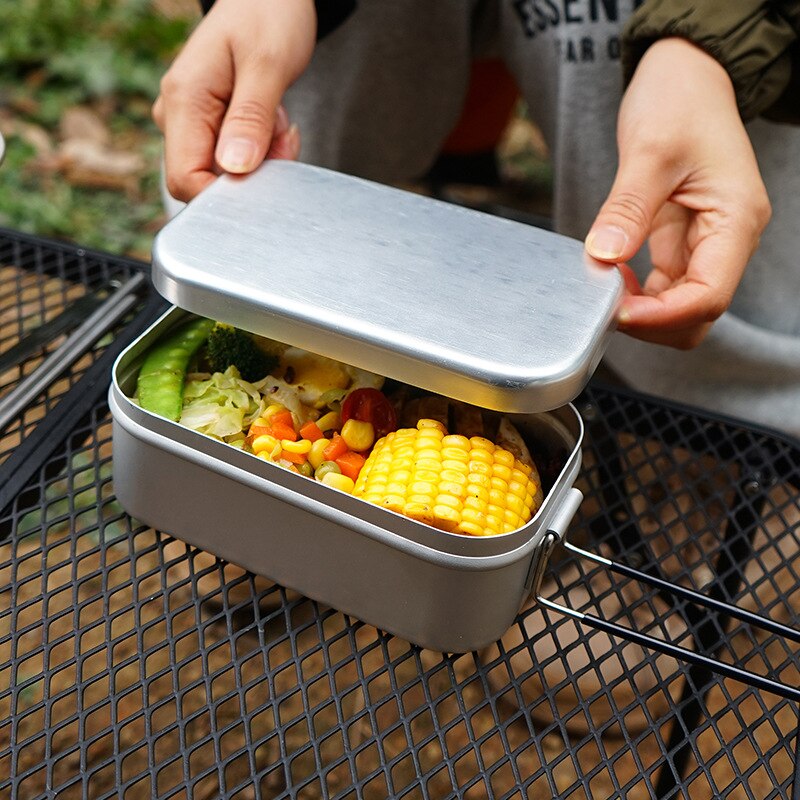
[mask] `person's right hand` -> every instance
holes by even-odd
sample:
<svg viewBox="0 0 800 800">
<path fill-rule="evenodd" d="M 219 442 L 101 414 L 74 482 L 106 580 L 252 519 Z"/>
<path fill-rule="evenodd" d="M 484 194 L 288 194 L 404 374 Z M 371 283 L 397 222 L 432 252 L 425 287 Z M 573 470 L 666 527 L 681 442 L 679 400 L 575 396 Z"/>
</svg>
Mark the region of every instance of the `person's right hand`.
<svg viewBox="0 0 800 800">
<path fill-rule="evenodd" d="M 165 136 L 165 173 L 167 189 L 175 199 L 189 201 L 222 172 L 249 173 L 267 157 L 296 158 L 299 153 L 299 133 L 296 126 L 291 126 L 280 103 L 285 91 L 301 74 L 310 60 L 316 37 L 316 14 L 313 0 L 217 0 L 208 15 L 203 19 L 161 81 L 160 93 L 153 107 L 153 117 Z"/>
</svg>

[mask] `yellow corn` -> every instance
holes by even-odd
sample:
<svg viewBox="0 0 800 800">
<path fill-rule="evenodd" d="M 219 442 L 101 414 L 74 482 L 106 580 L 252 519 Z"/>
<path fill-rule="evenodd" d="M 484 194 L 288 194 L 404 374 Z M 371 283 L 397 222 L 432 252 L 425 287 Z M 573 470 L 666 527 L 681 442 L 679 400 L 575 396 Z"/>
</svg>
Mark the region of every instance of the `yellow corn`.
<svg viewBox="0 0 800 800">
<path fill-rule="evenodd" d="M 328 472 L 322 477 L 321 482 L 327 485 L 348 493 L 353 493 L 354 484 L 353 480 L 347 476 L 336 472 Z"/>
<path fill-rule="evenodd" d="M 365 463 L 353 490 L 354 495 L 445 531 L 476 536 L 487 536 L 510 532 L 526 524 L 541 504 L 542 492 L 537 471 L 523 464 L 510 453 L 484 438 L 449 435 L 441 423 L 423 418 L 414 429 L 401 429 L 379 440 Z"/>
<path fill-rule="evenodd" d="M 266 454 L 263 457 L 274 459 L 280 455 L 281 449 L 281 441 L 270 435 L 265 434 L 255 438 L 252 443 L 253 452 L 258 455 Z"/>
<path fill-rule="evenodd" d="M 374 428 L 370 422 L 357 420 L 353 418 L 349 418 L 344 424 L 341 431 L 341 435 L 345 442 L 352 451 L 361 452 L 368 450 L 373 445 L 375 437 Z"/>
<path fill-rule="evenodd" d="M 312 443 L 311 447 L 308 454 L 308 459 L 313 468 L 315 469 L 321 465 L 324 460 L 324 451 L 330 444 L 330 440 L 325 438 L 321 438 Z"/>
<path fill-rule="evenodd" d="M 308 440 L 302 439 L 295 441 L 284 439 L 286 440 L 281 440 L 282 449 L 288 452 L 299 454 L 308 454 L 312 447 L 312 443 Z"/>
</svg>

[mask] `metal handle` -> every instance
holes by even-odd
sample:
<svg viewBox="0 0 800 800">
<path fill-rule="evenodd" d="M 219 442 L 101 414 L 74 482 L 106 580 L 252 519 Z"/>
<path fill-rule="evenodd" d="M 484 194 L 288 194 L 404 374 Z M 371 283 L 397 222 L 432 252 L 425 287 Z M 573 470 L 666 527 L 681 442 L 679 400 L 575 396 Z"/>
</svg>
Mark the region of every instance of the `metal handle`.
<svg viewBox="0 0 800 800">
<path fill-rule="evenodd" d="M 537 570 L 537 579 L 533 588 L 537 602 L 550 609 L 575 619 L 583 624 L 611 635 L 692 664 L 704 667 L 716 673 L 800 703 L 800 689 L 792 687 L 688 649 L 586 613 L 561 605 L 541 596 L 540 587 L 545 564 L 560 536 L 549 530 L 542 545 L 541 568 Z M 582 549 L 563 541 L 564 546 L 575 554 L 608 568 L 612 571 L 658 588 L 690 601 L 800 643 L 800 631 L 732 605 L 701 594 Z"/>
</svg>

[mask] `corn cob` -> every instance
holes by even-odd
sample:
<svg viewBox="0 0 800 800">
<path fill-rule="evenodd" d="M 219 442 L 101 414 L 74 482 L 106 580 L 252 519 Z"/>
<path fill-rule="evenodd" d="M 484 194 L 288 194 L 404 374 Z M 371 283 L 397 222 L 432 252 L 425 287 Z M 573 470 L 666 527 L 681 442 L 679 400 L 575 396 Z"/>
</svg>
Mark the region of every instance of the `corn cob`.
<svg viewBox="0 0 800 800">
<path fill-rule="evenodd" d="M 488 536 L 514 531 L 528 522 L 541 504 L 543 497 L 540 480 L 536 469 L 521 462 L 509 451 L 496 446 L 486 438 L 449 435 L 440 421 L 420 419 L 416 428 L 399 429 L 376 442 L 356 481 L 353 494 L 366 500 L 445 531 L 476 536 Z"/>
</svg>

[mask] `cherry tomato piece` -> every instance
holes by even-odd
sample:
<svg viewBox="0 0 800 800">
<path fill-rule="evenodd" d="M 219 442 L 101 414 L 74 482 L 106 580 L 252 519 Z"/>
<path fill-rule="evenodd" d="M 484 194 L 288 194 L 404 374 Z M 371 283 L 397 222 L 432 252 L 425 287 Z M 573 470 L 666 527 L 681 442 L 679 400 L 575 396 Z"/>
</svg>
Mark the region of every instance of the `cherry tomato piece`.
<svg viewBox="0 0 800 800">
<path fill-rule="evenodd" d="M 376 389 L 368 387 L 363 387 L 350 392 L 345 399 L 341 411 L 342 425 L 350 418 L 371 423 L 375 431 L 376 440 L 395 430 L 397 426 L 396 414 L 393 406 L 383 393 Z"/>
</svg>

